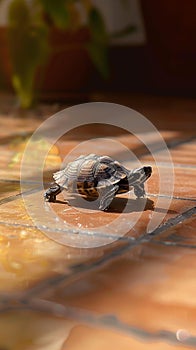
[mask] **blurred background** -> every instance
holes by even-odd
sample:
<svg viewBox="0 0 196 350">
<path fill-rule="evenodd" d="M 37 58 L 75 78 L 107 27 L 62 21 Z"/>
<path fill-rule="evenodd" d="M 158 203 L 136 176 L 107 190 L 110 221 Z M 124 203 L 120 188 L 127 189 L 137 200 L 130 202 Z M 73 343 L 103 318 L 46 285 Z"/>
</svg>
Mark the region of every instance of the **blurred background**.
<svg viewBox="0 0 196 350">
<path fill-rule="evenodd" d="M 22 107 L 28 108 L 36 101 L 53 101 L 90 100 L 91 93 L 102 92 L 115 92 L 148 93 L 178 96 L 195 96 L 196 74 L 196 22 L 195 18 L 196 4 L 194 0 L 180 2 L 176 0 L 77 0 L 9 0 L 0 0 L 0 88 L 2 92 L 15 92 Z"/>
<path fill-rule="evenodd" d="M 196 348 L 195 258 L 195 191 L 195 157 L 196 103 L 194 99 L 196 94 L 196 0 L 0 0 L 0 202 L 0 350 L 26 350 L 95 349 L 179 350 L 179 341 L 182 349 Z M 89 140 L 98 153 L 119 156 L 121 148 L 128 150 L 140 161 L 153 166 L 153 174 L 148 186 L 149 199 L 144 211 L 131 197 L 128 211 L 124 213 L 124 224 L 129 225 L 129 220 L 135 221 L 136 214 L 142 214 L 135 228 L 127 234 L 128 242 L 121 240 L 98 250 L 87 249 L 77 249 L 59 244 L 41 232 L 27 212 L 23 199 L 23 195 L 39 199 L 40 184 L 36 180 L 39 173 L 38 162 L 42 151 L 49 150 L 43 171 L 45 187 L 49 187 L 53 172 L 58 170 L 68 155 L 92 152 Z M 135 109 L 149 118 L 159 131 L 166 142 L 172 158 L 175 173 L 174 196 L 168 195 L 168 186 L 172 181 L 170 164 L 161 147 L 159 132 L 141 132 L 144 142 L 124 129 L 115 127 L 116 117 L 111 113 L 115 125 L 93 123 L 73 128 L 54 144 L 48 139 L 35 139 L 29 154 L 30 166 L 20 167 L 29 139 L 41 122 L 64 107 L 87 101 L 117 102 Z M 94 222 L 95 226 L 106 225 L 106 238 L 109 223 L 116 219 L 121 212 L 89 213 L 76 211 L 60 201 L 52 207 L 64 222 L 82 230 L 88 228 Z M 143 241 L 149 221 L 156 214 L 156 219 L 164 214 L 164 223 Z M 25 191 L 20 187 L 21 169 L 25 169 Z M 159 186 L 159 169 L 163 174 L 164 186 Z M 55 222 L 54 238 L 58 232 L 60 223 Z M 152 202 L 159 203 L 159 207 L 152 208 Z M 167 202 L 171 197 L 171 205 L 168 211 Z M 150 152 L 151 148 L 156 154 L 155 159 Z M 158 167 L 153 161 L 159 157 Z M 109 141 L 114 143 L 102 142 L 103 137 Z M 131 219 L 126 219 L 130 209 Z"/>
</svg>

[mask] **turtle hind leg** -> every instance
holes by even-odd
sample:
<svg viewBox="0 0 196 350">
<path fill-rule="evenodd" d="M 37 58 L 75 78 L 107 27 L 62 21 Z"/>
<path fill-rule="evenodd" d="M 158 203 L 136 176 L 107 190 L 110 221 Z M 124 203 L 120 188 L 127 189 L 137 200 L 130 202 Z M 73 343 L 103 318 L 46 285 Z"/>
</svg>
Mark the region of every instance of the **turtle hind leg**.
<svg viewBox="0 0 196 350">
<path fill-rule="evenodd" d="M 56 200 L 56 196 L 63 190 L 61 186 L 56 183 L 52 184 L 50 188 L 46 191 L 44 195 L 44 199 L 48 201 L 49 202 L 55 202 Z"/>
<path fill-rule="evenodd" d="M 119 186 L 117 185 L 111 185 L 113 186 L 108 186 L 104 188 L 102 188 L 98 190 L 99 194 L 100 202 L 99 209 L 103 211 L 107 209 L 111 203 L 113 199 L 119 188 Z"/>
<path fill-rule="evenodd" d="M 135 194 L 137 198 L 145 197 L 146 193 L 145 194 L 144 183 L 142 183 L 139 185 L 134 186 L 134 194 Z"/>
</svg>

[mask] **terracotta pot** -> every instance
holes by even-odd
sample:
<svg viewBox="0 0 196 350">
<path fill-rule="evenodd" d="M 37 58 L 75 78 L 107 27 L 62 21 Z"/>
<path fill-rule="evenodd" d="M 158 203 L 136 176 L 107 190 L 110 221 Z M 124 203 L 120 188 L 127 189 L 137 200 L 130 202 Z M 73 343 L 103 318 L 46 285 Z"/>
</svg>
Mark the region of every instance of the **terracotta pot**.
<svg viewBox="0 0 196 350">
<path fill-rule="evenodd" d="M 7 32 L 6 28 L 2 27 L 0 27 L 0 83 L 1 87 L 10 90 L 12 90 L 11 77 L 12 72 L 12 68 L 10 58 L 9 50 L 7 42 Z"/>
<path fill-rule="evenodd" d="M 58 30 L 53 28 L 49 34 L 49 38 L 51 50 L 47 63 L 43 66 L 38 68 L 38 71 L 36 75 L 36 80 L 35 84 L 37 89 L 39 89 L 41 94 L 53 93 L 56 94 L 66 92 L 76 92 L 86 88 L 92 69 L 92 65 L 86 49 L 89 39 L 89 32 L 87 28 L 83 28 L 75 32 L 67 32 Z M 12 89 L 11 78 L 12 72 L 12 68 L 7 40 L 7 32 L 6 28 L 0 28 L 0 45 L 1 67 L 3 67 L 3 84 L 6 89 Z"/>
<path fill-rule="evenodd" d="M 76 32 L 68 32 L 62 31 L 55 29 L 51 30 L 50 34 L 50 38 L 51 53 L 47 63 L 44 68 L 43 76 L 43 83 L 41 89 L 43 93 L 52 92 L 56 93 L 61 92 L 74 92 L 86 88 L 92 69 L 92 65 L 88 54 L 86 48 L 86 46 L 89 40 L 89 32 L 86 28 L 82 28 Z"/>
</svg>

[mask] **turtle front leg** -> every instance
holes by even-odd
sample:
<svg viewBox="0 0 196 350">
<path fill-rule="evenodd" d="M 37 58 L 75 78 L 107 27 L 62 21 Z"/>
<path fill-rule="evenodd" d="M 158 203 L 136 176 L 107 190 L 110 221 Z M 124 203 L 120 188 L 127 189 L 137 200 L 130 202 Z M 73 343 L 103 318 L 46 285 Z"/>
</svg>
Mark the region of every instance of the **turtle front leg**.
<svg viewBox="0 0 196 350">
<path fill-rule="evenodd" d="M 102 188 L 101 188 L 98 190 L 99 194 L 99 198 L 100 202 L 99 209 L 103 211 L 107 209 L 111 203 L 113 199 L 119 188 L 119 186 L 117 185 L 113 185 Z"/>
<path fill-rule="evenodd" d="M 49 202 L 55 202 L 56 200 L 56 196 L 61 192 L 62 192 L 63 189 L 56 183 L 52 184 L 50 188 L 46 191 L 44 195 L 44 199 Z"/>
<path fill-rule="evenodd" d="M 134 192 L 137 198 L 145 197 L 146 193 L 145 194 L 144 183 L 140 183 L 142 184 L 136 185 L 134 187 Z"/>
</svg>

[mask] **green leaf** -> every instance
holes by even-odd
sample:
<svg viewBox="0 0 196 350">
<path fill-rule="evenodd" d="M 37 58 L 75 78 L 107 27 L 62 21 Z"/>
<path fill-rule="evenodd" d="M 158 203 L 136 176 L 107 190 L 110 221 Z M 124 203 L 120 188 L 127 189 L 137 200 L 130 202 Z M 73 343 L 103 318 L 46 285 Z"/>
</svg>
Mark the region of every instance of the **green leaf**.
<svg viewBox="0 0 196 350">
<path fill-rule="evenodd" d="M 60 28 L 64 29 L 68 27 L 70 22 L 70 14 L 68 8 L 68 6 L 73 0 L 72 1 L 58 0 L 57 1 L 53 0 L 40 0 L 41 3 L 45 12 L 49 15 L 52 20 L 57 27 Z"/>
<path fill-rule="evenodd" d="M 100 43 L 105 44 L 108 42 L 108 37 L 106 29 L 104 20 L 100 12 L 94 7 L 93 7 L 89 13 L 89 15 L 88 22 L 91 35 L 92 41 Z"/>
<path fill-rule="evenodd" d="M 41 22 L 39 13 L 31 10 L 28 6 L 25 0 L 13 0 L 9 10 L 9 40 L 10 52 L 13 70 L 13 75 L 12 80 L 13 86 L 20 99 L 21 106 L 25 108 L 30 107 L 34 97 L 34 86 L 35 74 L 38 66 L 45 61 L 48 55 L 49 48 L 48 47 L 48 29 L 45 24 Z M 28 18 L 28 21 L 25 19 Z"/>
<path fill-rule="evenodd" d="M 14 74 L 12 78 L 12 80 L 13 86 L 18 95 L 19 99 L 20 106 L 25 109 L 29 108 L 33 103 L 34 95 L 33 90 L 33 86 L 32 84 L 28 86 L 24 86 L 24 82 L 20 75 Z M 30 79 L 27 80 L 30 82 Z M 32 82 L 32 79 L 31 80 Z"/>
<path fill-rule="evenodd" d="M 93 7 L 89 13 L 88 23 L 89 25 L 90 33 L 90 37 L 91 39 L 89 44 L 87 47 L 88 52 L 90 57 L 96 68 L 105 79 L 109 78 L 109 74 L 108 51 L 108 37 L 106 29 L 104 20 L 102 16 L 98 10 L 94 7 Z"/>
<path fill-rule="evenodd" d="M 92 42 L 88 44 L 87 49 L 89 53 L 89 55 L 96 68 L 103 77 L 103 78 L 108 79 L 109 75 L 109 70 L 108 55 L 108 51 L 107 46 L 99 44 L 95 42 Z"/>
<path fill-rule="evenodd" d="M 30 19 L 30 15 L 29 10 L 27 4 L 24 0 L 14 0 L 10 3 L 9 10 L 9 25 L 13 26 L 14 25 L 18 25 L 20 22 L 22 26 L 23 25 L 27 24 Z"/>
</svg>

